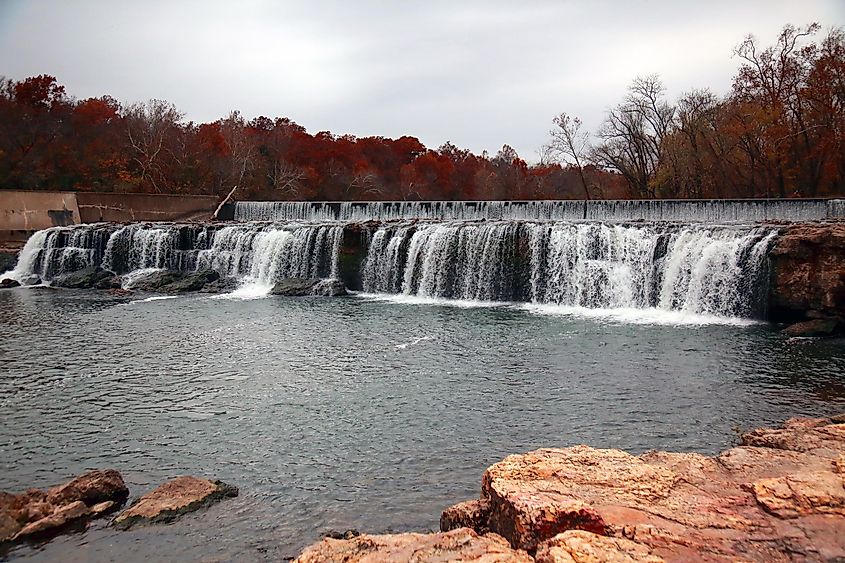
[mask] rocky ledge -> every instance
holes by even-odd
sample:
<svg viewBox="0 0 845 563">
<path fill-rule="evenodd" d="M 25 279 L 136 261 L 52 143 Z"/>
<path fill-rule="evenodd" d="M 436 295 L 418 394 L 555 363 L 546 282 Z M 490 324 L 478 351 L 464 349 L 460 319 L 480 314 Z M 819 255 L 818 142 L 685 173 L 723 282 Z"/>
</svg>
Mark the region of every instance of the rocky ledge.
<svg viewBox="0 0 845 563">
<path fill-rule="evenodd" d="M 128 490 L 120 474 L 113 470 L 97 470 L 82 475 L 65 484 L 45 491 L 38 489 L 30 489 L 20 494 L 0 492 L 0 543 L 38 537 L 58 531 L 72 523 L 99 516 L 112 511 L 128 497 Z"/>
<path fill-rule="evenodd" d="M 487 469 L 483 477 L 480 498 L 450 507 L 441 514 L 441 533 L 362 536 L 344 540 L 326 539 L 306 549 L 298 561 L 530 561 L 551 562 L 766 561 L 845 561 L 845 415 L 826 419 L 791 419 L 780 429 L 761 429 L 742 435 L 741 444 L 714 457 L 688 453 L 651 452 L 638 456 L 617 450 L 577 446 L 559 449 L 544 449 L 509 457 Z"/>
<path fill-rule="evenodd" d="M 778 238 L 774 248 L 770 251 L 771 273 L 769 300 L 769 319 L 775 322 L 798 323 L 786 333 L 792 336 L 824 336 L 845 331 L 845 244 L 845 223 L 820 223 L 816 224 L 798 224 L 785 227 Z"/>
</svg>

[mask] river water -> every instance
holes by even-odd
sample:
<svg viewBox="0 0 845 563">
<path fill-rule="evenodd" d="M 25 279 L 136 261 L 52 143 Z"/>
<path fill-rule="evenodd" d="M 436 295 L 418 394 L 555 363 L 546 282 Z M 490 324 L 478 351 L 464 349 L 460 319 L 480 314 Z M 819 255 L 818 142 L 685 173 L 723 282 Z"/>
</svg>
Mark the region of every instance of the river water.
<svg viewBox="0 0 845 563">
<path fill-rule="evenodd" d="M 437 529 L 440 511 L 452 503 L 478 496 L 483 469 L 510 453 L 582 443 L 637 452 L 659 449 L 715 453 L 736 442 L 737 432 L 798 415 L 828 415 L 845 411 L 845 343 L 841 340 L 788 340 L 773 327 L 755 321 L 658 309 L 590 309 L 545 303 L 500 304 L 444 301 L 413 295 L 364 295 L 335 299 L 189 295 L 166 299 L 143 295 L 115 299 L 101 292 L 24 288 L 0 292 L 0 491 L 55 485 L 85 470 L 113 467 L 124 473 L 133 499 L 173 476 L 189 474 L 218 478 L 240 487 L 241 495 L 171 524 L 116 533 L 100 519 L 85 531 L 61 536 L 45 544 L 17 546 L 6 557 L 64 561 L 229 560 L 277 560 L 294 555 L 329 529 L 375 532 Z"/>
</svg>

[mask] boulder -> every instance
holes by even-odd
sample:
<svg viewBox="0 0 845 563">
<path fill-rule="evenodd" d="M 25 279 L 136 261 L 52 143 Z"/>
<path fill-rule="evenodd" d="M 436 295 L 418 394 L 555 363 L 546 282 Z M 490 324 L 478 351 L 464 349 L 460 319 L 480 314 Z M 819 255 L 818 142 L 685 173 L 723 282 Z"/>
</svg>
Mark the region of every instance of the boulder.
<svg viewBox="0 0 845 563">
<path fill-rule="evenodd" d="M 168 523 L 187 513 L 192 512 L 226 498 L 238 496 L 237 488 L 218 481 L 212 481 L 191 476 L 182 476 L 167 482 L 141 497 L 114 519 L 113 525 L 120 529 L 128 529 L 139 524 Z"/>
<path fill-rule="evenodd" d="M 729 561 L 741 560 L 786 561 L 796 558 L 814 560 L 845 559 L 845 479 L 845 416 L 826 419 L 791 419 L 782 428 L 757 430 L 742 436 L 742 444 L 714 458 L 691 453 L 651 452 L 636 456 L 617 450 L 580 446 L 544 449 L 507 457 L 484 472 L 480 500 L 448 508 L 441 517 L 442 530 L 463 524 L 502 535 L 513 547 L 535 553 L 538 561 L 676 561 L 688 560 Z"/>
<path fill-rule="evenodd" d="M 348 294 L 342 281 L 335 279 L 303 278 L 287 278 L 276 283 L 270 291 L 270 295 L 291 296 L 343 296 Z"/>
<path fill-rule="evenodd" d="M 7 250 L 3 249 L 5 250 L 0 250 L 0 274 L 10 271 L 14 269 L 17 263 L 17 258 L 18 252 L 13 250 Z"/>
<path fill-rule="evenodd" d="M 8 289 L 18 287 L 21 285 L 17 280 L 9 278 L 4 279 L 0 280 L 0 289 Z"/>
<path fill-rule="evenodd" d="M 105 290 L 122 289 L 122 280 L 120 276 L 112 275 L 99 280 L 94 286 L 97 289 L 107 289 Z"/>
<path fill-rule="evenodd" d="M 841 323 L 836 319 L 814 319 L 812 320 L 796 323 L 784 328 L 783 333 L 792 337 L 822 337 L 834 335 L 837 331 Z"/>
<path fill-rule="evenodd" d="M 208 284 L 216 282 L 220 277 L 217 271 L 207 269 L 190 272 L 182 272 L 165 270 L 155 271 L 133 280 L 130 288 L 142 291 L 168 293 L 176 293 L 198 291 L 202 289 Z"/>
<path fill-rule="evenodd" d="M 128 490 L 120 474 L 113 470 L 97 470 L 82 475 L 65 484 L 48 490 L 30 489 L 21 494 L 0 493 L 0 543 L 36 537 L 59 531 L 69 524 L 102 515 L 122 503 L 128 497 Z"/>
<path fill-rule="evenodd" d="M 235 278 L 221 277 L 219 279 L 205 284 L 199 291 L 203 293 L 224 293 L 233 291 L 238 288 L 239 283 Z"/>
<path fill-rule="evenodd" d="M 845 223 L 819 223 L 815 224 L 802 224 L 786 227 L 777 240 L 769 255 L 771 267 L 770 293 L 768 306 L 770 319 L 777 322 L 794 322 L 814 317 L 832 318 L 845 316 Z"/>
<path fill-rule="evenodd" d="M 110 273 L 95 267 L 89 267 L 78 271 L 57 276 L 51 280 L 51 286 L 58 287 L 76 289 L 85 289 L 92 288 L 102 281 L 114 275 Z"/>
<path fill-rule="evenodd" d="M 456 561 L 465 561 L 513 563 L 530 563 L 534 560 L 524 551 L 512 549 L 503 538 L 494 534 L 480 535 L 468 528 L 460 528 L 455 530 L 433 534 L 409 533 L 382 535 L 361 535 L 348 539 L 335 539 L 327 538 L 305 549 L 295 561 L 299 563 L 323 563 L 329 561 L 342 561 L 348 563 L 364 562 L 369 563 L 404 561 L 412 561 L 416 563 Z"/>
</svg>

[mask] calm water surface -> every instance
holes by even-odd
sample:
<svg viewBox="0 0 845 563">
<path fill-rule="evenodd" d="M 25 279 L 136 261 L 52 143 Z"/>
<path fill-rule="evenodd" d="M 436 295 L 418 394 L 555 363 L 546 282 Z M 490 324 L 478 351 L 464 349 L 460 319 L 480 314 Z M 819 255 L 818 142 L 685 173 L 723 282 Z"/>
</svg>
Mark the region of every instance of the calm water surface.
<svg viewBox="0 0 845 563">
<path fill-rule="evenodd" d="M 360 297 L 336 300 L 276 298 L 245 300 L 192 296 L 148 301 L 112 298 L 99 293 L 20 289 L 0 293 L 0 491 L 54 485 L 88 469 L 114 467 L 124 474 L 134 498 L 173 476 L 192 474 L 218 478 L 241 487 L 241 496 L 168 525 L 115 533 L 98 520 L 86 531 L 59 537 L 46 544 L 19 546 L 5 556 L 40 560 L 99 561 L 278 559 L 291 556 L 329 530 L 354 528 L 374 532 L 436 529 L 442 508 L 478 494 L 483 468 L 511 453 L 580 443 L 631 450 L 663 449 L 715 453 L 736 441 L 736 430 L 777 423 L 793 415 L 827 415 L 845 411 L 845 342 L 787 340 L 770 326 L 683 326 L 642 324 L 636 313 L 615 318 L 539 314 L 512 307 L 464 307 L 386 302 Z"/>
</svg>

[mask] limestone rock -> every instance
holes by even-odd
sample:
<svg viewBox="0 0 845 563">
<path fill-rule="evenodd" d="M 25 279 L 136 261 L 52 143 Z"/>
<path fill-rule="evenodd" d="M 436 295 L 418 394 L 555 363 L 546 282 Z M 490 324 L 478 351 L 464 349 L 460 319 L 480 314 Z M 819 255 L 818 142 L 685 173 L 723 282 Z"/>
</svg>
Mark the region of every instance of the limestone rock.
<svg viewBox="0 0 845 563">
<path fill-rule="evenodd" d="M 9 278 L 5 278 L 0 281 L 0 289 L 8 289 L 18 287 L 21 285 L 17 280 Z"/>
<path fill-rule="evenodd" d="M 238 496 L 237 488 L 218 481 L 212 481 L 191 476 L 182 476 L 165 483 L 149 493 L 144 495 L 115 518 L 113 525 L 121 529 L 127 529 L 137 524 L 144 523 L 166 523 L 174 520 L 186 513 L 194 511 L 229 497 Z"/>
<path fill-rule="evenodd" d="M 783 333 L 792 337 L 821 337 L 833 335 L 839 327 L 840 323 L 837 319 L 814 319 L 807 321 L 801 322 L 790 325 L 783 330 Z"/>
<path fill-rule="evenodd" d="M 347 295 L 346 289 L 342 281 L 334 279 L 304 278 L 289 278 L 278 281 L 270 291 L 270 295 L 291 296 L 301 297 L 304 296 L 340 296 Z"/>
<path fill-rule="evenodd" d="M 124 501 L 128 495 L 128 491 L 120 474 L 113 470 L 97 470 L 82 475 L 63 485 L 44 491 L 37 489 L 30 489 L 21 494 L 0 493 L 0 542 L 15 541 L 56 532 L 73 522 L 102 515 Z"/>
<path fill-rule="evenodd" d="M 743 435 L 742 445 L 713 458 L 695 454 L 651 452 L 637 457 L 617 450 L 603 450 L 580 446 L 558 449 L 544 449 L 510 457 L 492 466 L 484 473 L 480 500 L 446 509 L 440 520 L 443 530 L 463 523 L 504 536 L 513 547 L 535 552 L 540 561 L 683 561 L 690 560 L 721 561 L 786 561 L 794 559 L 829 560 L 845 559 L 845 472 L 845 417 L 825 419 L 792 419 L 781 429 L 760 429 Z"/>
<path fill-rule="evenodd" d="M 769 309 L 771 320 L 793 322 L 810 318 L 829 318 L 845 316 L 845 223 L 826 223 L 822 224 L 801 224 L 789 227 L 779 236 L 774 247 L 770 252 L 771 274 Z"/>
<path fill-rule="evenodd" d="M 651 554 L 651 550 L 645 545 L 622 538 L 616 538 L 598 535 L 589 532 L 572 530 L 559 534 L 544 542 L 538 547 L 535 557 L 536 563 L 664 563 L 663 559 Z"/>
<path fill-rule="evenodd" d="M 364 562 L 369 563 L 411 561 L 415 563 L 436 562 L 458 562 L 465 561 L 515 563 L 530 563 L 534 560 L 524 551 L 512 549 L 504 539 L 494 534 L 480 535 L 466 527 L 450 531 L 432 534 L 409 533 L 385 535 L 362 535 L 349 539 L 340 540 L 327 538 L 305 549 L 295 561 L 299 563 L 321 563 L 333 561 L 342 561 L 346 563 Z"/>
<path fill-rule="evenodd" d="M 89 267 L 73 272 L 57 276 L 51 280 L 51 286 L 58 287 L 76 289 L 85 289 L 92 288 L 104 280 L 112 277 L 112 274 L 103 270 L 93 267 Z"/>
</svg>

